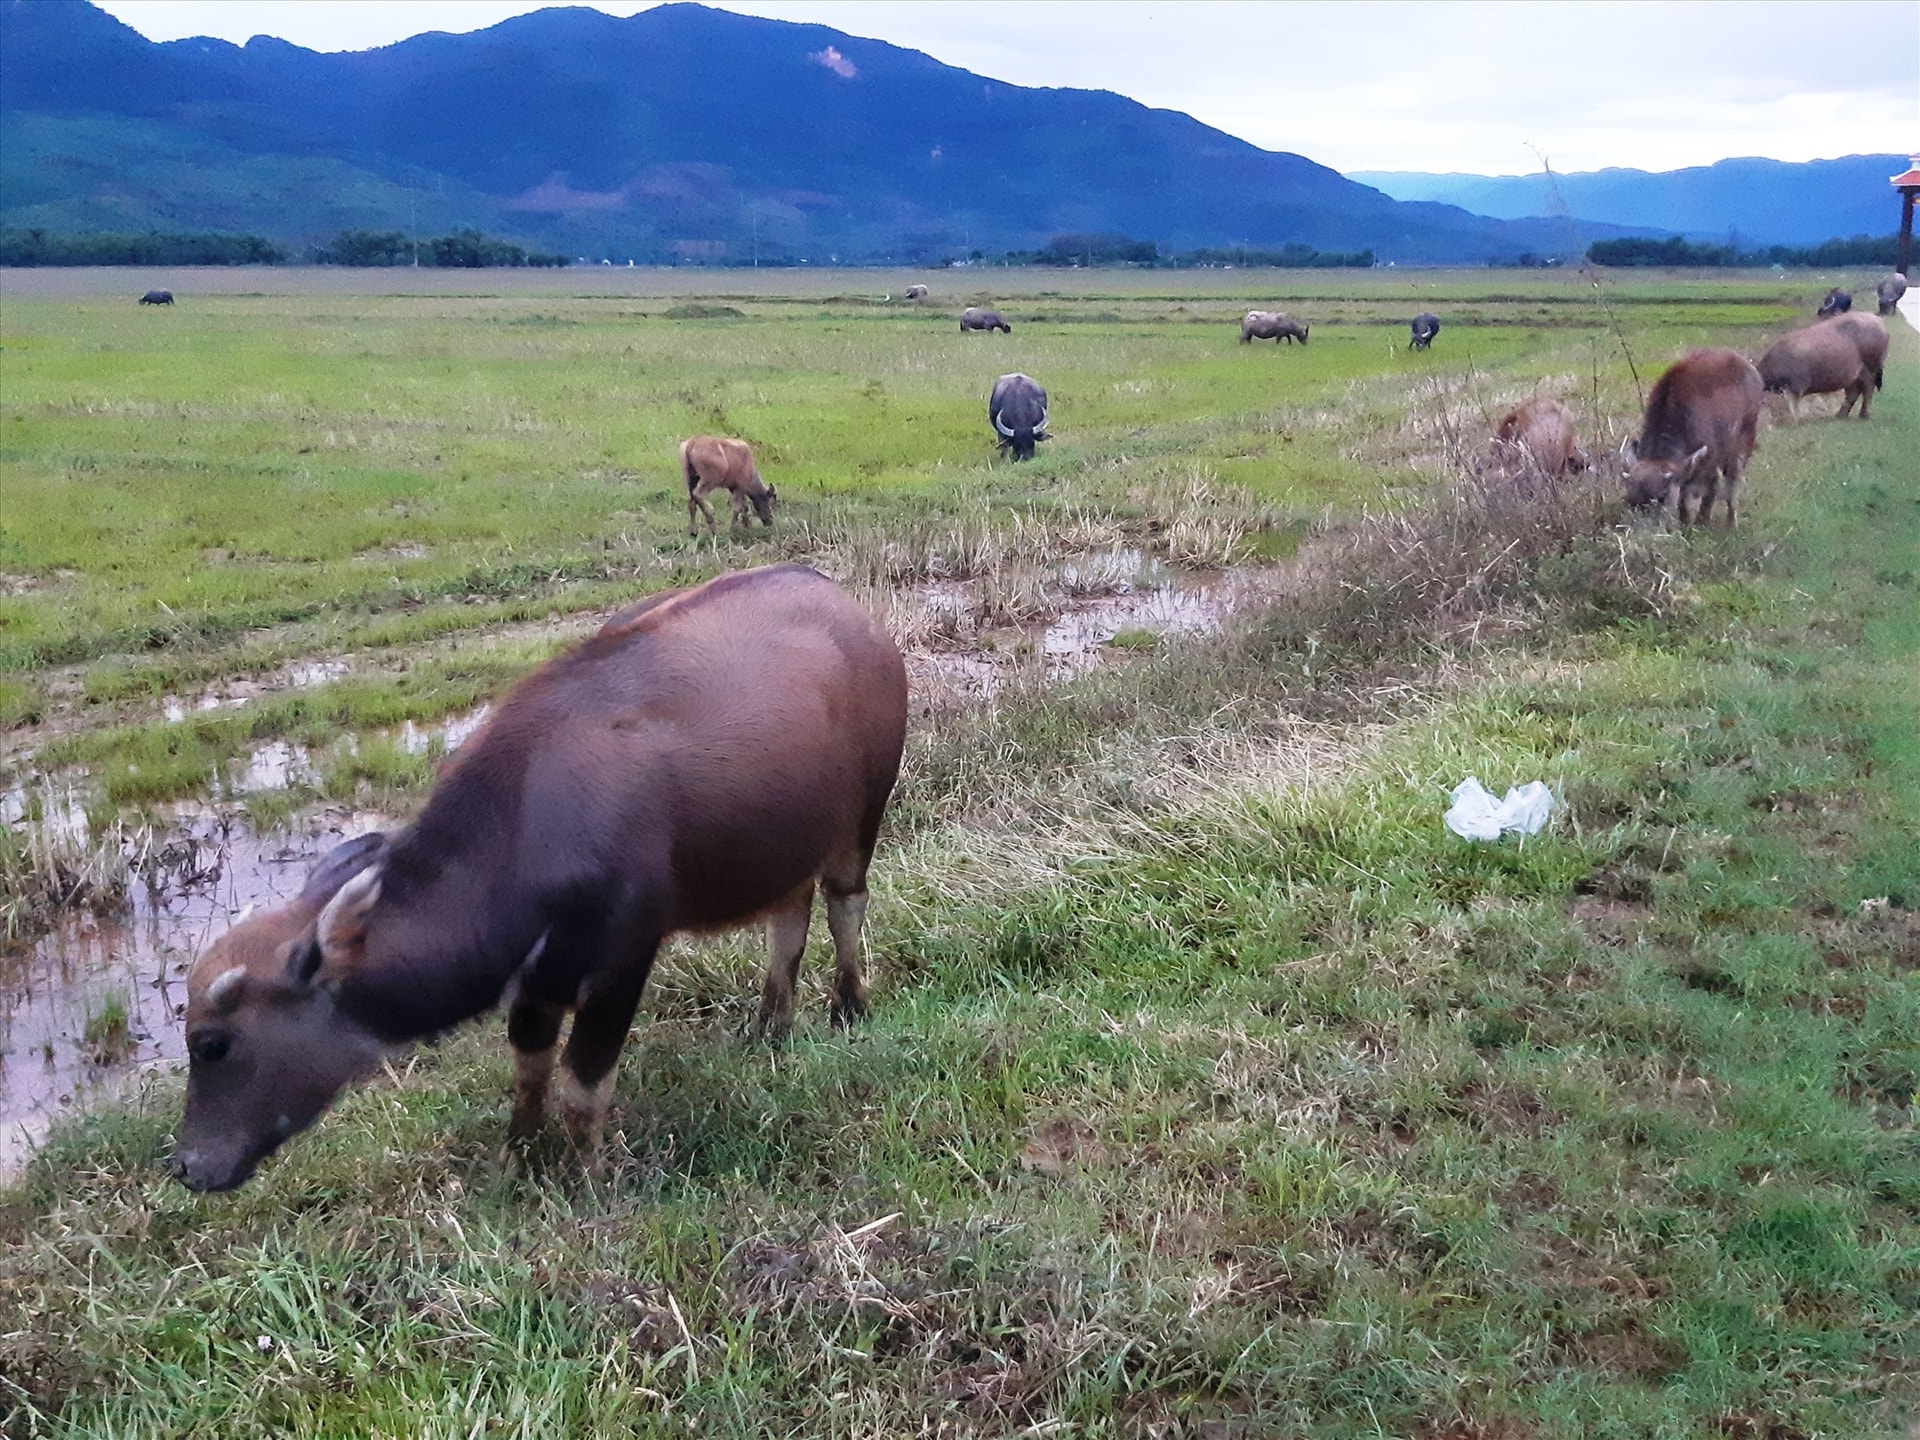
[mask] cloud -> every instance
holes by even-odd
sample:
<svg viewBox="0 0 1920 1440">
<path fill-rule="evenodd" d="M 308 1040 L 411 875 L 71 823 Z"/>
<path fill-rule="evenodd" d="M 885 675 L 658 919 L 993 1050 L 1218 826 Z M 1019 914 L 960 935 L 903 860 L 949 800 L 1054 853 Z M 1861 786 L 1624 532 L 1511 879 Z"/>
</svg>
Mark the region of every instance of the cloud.
<svg viewBox="0 0 1920 1440">
<path fill-rule="evenodd" d="M 858 73 L 857 66 L 834 47 L 830 45 L 821 51 L 810 53 L 808 58 L 844 79 L 854 79 Z"/>
</svg>

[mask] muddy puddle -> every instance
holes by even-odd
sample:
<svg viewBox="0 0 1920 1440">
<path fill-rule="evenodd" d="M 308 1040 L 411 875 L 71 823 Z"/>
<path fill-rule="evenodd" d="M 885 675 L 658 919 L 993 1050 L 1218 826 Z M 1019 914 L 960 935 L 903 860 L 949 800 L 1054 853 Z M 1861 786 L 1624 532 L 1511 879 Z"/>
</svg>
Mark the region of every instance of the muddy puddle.
<svg viewBox="0 0 1920 1440">
<path fill-rule="evenodd" d="M 1059 582 L 1069 591 L 1096 590 L 1049 606 L 1050 618 L 1025 624 L 975 624 L 971 618 L 980 604 L 966 584 L 938 581 L 920 587 L 915 597 L 927 618 L 930 642 L 908 646 L 908 668 L 918 701 L 988 699 L 1014 677 L 1037 667 L 1047 680 L 1065 680 L 1100 666 L 1152 651 L 1164 637 L 1216 635 L 1233 612 L 1273 594 L 1275 577 L 1258 571 L 1184 572 L 1170 570 L 1129 550 L 1083 558 L 1062 568 Z"/>
<path fill-rule="evenodd" d="M 182 1058 L 185 971 L 199 951 L 249 904 L 275 904 L 297 894 L 312 860 L 346 838 L 388 823 L 378 814 L 338 806 L 311 812 L 272 836 L 255 835 L 235 813 L 199 805 L 175 809 L 166 844 L 175 848 L 170 881 L 162 891 L 133 878 L 124 910 L 109 916 L 76 914 L 22 955 L 0 959 L 0 1175 L 17 1171 L 59 1115 L 113 1090 L 141 1071 Z M 76 807 L 65 823 L 86 824 Z"/>
</svg>

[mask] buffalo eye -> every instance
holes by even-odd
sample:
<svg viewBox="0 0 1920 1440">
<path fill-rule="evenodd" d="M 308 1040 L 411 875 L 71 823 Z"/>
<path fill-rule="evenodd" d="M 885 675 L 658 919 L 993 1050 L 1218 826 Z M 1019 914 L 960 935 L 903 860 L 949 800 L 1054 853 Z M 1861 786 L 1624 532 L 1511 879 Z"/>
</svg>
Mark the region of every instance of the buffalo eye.
<svg viewBox="0 0 1920 1440">
<path fill-rule="evenodd" d="M 194 1060 L 208 1064 L 216 1063 L 224 1059 L 229 1052 L 232 1038 L 227 1032 L 216 1031 L 203 1033 L 189 1039 L 189 1050 Z"/>
</svg>

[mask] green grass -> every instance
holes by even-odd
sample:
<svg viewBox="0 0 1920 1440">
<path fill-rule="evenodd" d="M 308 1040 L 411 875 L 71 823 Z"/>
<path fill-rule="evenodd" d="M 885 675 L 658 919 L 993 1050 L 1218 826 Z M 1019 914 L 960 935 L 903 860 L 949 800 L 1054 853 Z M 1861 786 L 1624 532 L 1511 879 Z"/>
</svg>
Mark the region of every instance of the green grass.
<svg viewBox="0 0 1920 1440">
<path fill-rule="evenodd" d="M 850 1040 L 812 1014 L 784 1052 L 742 1043 L 760 961 L 750 937 L 676 949 L 622 1071 L 608 1167 L 585 1178 L 555 1148 L 502 1158 L 507 1066 L 498 1023 L 458 1035 L 355 1094 L 237 1196 L 193 1198 L 163 1174 L 180 1083 L 157 1076 L 131 1105 L 74 1119 L 0 1203 L 0 1316 L 1 1425 L 23 1435 L 713 1435 L 1900 1436 L 1920 1412 L 1920 853 L 1920 522 L 1911 457 L 1920 451 L 1920 343 L 1901 333 L 1873 423 L 1768 429 L 1739 537 L 1604 531 L 1493 586 L 1479 643 L 1405 603 L 1397 575 L 1353 568 L 1210 641 L 1163 641 L 1069 686 L 1018 685 L 995 704 L 918 721 L 872 913 L 876 1016 Z M 772 547 L 720 548 L 714 564 L 810 546 L 868 577 L 930 547 L 1010 576 L 1093 520 L 1164 535 L 1168 482 L 1209 448 L 1222 503 L 1265 535 L 1327 503 L 1412 506 L 1434 440 L 1402 419 L 1454 415 L 1380 348 L 1286 371 L 1183 322 L 1087 322 L 994 354 L 1064 384 L 1060 450 L 1020 473 L 983 465 L 974 400 L 945 402 L 889 311 L 865 321 L 799 307 L 766 343 L 802 366 L 889 347 L 888 404 L 921 407 L 911 441 L 834 430 L 868 403 L 851 384 L 813 420 L 822 449 L 898 448 L 872 476 L 838 477 L 806 458 L 807 385 L 770 373 L 750 434 L 785 436 L 798 506 Z M 1469 772 L 1495 787 L 1542 776 L 1569 810 L 1541 837 L 1469 847 L 1439 826 L 1448 787 Z M 1643 360 L 1703 337 L 1752 345 L 1756 294 L 1713 281 L 1693 308 L 1663 280 L 1632 335 Z M 1488 392 L 1579 369 L 1589 338 L 1472 334 Z M 264 728 L 322 743 L 361 724 L 359 679 L 316 689 Z M 497 515 L 565 555 L 573 481 Z M 105 773 L 149 732 L 138 724 L 59 742 Z M 446 316 L 394 303 L 393 350 L 444 345 Z M 368 785 L 417 792 L 416 758 L 361 746 Z M 1614 547 L 1627 568 L 1664 566 L 1665 588 L 1630 593 L 1590 582 Z M 672 506 L 643 533 L 650 578 L 677 561 Z M 753 327 L 689 320 L 707 365 Z M 1103 418 L 1098 377 L 1125 374 L 1147 387 Z M 1631 408 L 1631 383 L 1602 355 L 1613 424 Z M 1228 479 L 1227 451 L 1273 446 L 1257 476 Z M 134 611 L 100 581 L 94 611 L 110 631 Z M 1002 548 L 954 538 L 981 506 Z M 313 561 L 315 577 L 351 574 L 353 546 Z M 503 390 L 560 385 L 542 361 Z M 429 651 L 419 685 L 457 684 Z M 345 502 L 315 523 L 353 529 Z M 556 424 L 555 449 L 594 444 Z"/>
</svg>

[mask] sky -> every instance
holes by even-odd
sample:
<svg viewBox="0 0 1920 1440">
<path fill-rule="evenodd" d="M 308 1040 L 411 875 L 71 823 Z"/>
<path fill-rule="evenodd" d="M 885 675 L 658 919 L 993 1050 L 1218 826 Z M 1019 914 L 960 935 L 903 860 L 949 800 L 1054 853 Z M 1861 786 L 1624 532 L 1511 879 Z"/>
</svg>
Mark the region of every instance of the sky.
<svg viewBox="0 0 1920 1440">
<path fill-rule="evenodd" d="M 939 60 L 1018 85 L 1109 89 L 1153 106 L 1179 110 L 1267 149 L 1293 151 L 1345 172 L 1393 170 L 1512 174 L 1538 171 L 1543 158 L 1562 173 L 1619 165 L 1660 171 L 1753 154 L 1794 161 L 1859 153 L 1920 151 L 1920 0 L 1583 0 L 1579 4 L 1472 0 L 1246 3 L 1229 0 L 727 0 L 725 10 L 823 25 L 927 52 Z M 470 31 L 543 6 L 536 0 L 95 0 L 152 40 L 210 35 L 240 43 L 262 32 L 317 50 L 372 49 L 427 30 Z M 621 16 L 650 7 L 630 0 L 603 0 L 594 7 Z"/>
</svg>

